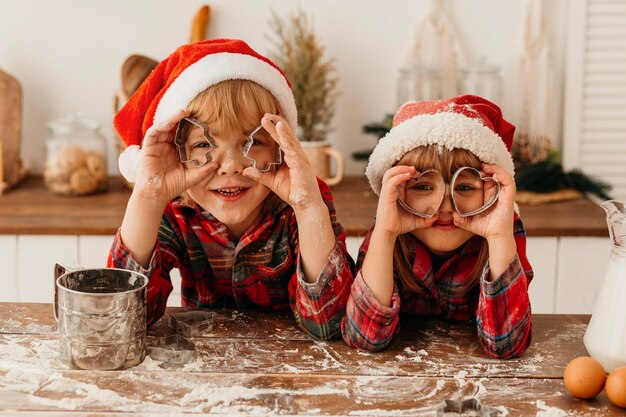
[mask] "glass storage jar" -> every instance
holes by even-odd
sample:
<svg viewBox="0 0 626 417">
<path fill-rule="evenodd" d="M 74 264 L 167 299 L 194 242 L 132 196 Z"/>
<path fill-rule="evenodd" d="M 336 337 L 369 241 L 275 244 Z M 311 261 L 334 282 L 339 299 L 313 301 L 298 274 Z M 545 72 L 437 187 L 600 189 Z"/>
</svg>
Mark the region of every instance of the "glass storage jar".
<svg viewBox="0 0 626 417">
<path fill-rule="evenodd" d="M 74 113 L 69 117 L 53 121 L 48 123 L 49 135 L 45 142 L 46 157 L 44 171 L 44 183 L 49 190 L 55 193 L 74 196 L 90 194 L 106 190 L 107 183 L 106 140 L 99 131 L 100 125 L 96 122 L 85 118 L 79 113 Z"/>
<path fill-rule="evenodd" d="M 400 69 L 400 75 L 397 86 L 397 94 L 398 106 L 400 106 L 408 101 L 412 101 L 433 100 L 441 98 L 441 92 L 439 76 L 437 68 L 427 67 L 418 63 L 414 63 Z"/>
<path fill-rule="evenodd" d="M 502 100 L 502 80 L 500 76 L 500 67 L 497 65 L 492 65 L 487 63 L 485 58 L 481 58 L 476 64 L 467 66 L 461 69 L 460 93 L 477 95 L 500 105 Z"/>
</svg>

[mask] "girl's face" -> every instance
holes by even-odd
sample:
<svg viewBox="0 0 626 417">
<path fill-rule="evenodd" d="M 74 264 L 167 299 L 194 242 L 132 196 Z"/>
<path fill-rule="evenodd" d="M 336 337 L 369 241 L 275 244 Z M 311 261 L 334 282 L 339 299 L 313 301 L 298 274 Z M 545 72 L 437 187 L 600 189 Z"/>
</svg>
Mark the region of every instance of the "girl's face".
<svg viewBox="0 0 626 417">
<path fill-rule="evenodd" d="M 453 220 L 454 209 L 448 189 L 440 206 L 435 215 L 436 221 L 431 227 L 414 230 L 410 233 L 416 237 L 434 254 L 440 256 L 445 256 L 453 253 L 475 235 L 454 225 Z M 480 167 L 480 161 L 468 151 L 460 149 L 449 150 L 432 145 L 427 147 L 420 147 L 410 152 L 399 161 L 397 165 L 411 165 L 416 167 L 418 171 L 423 172 L 429 169 L 434 169 L 443 174 L 445 183 L 449 183 L 454 172 L 461 167 L 468 166 L 476 168 Z"/>
<path fill-rule="evenodd" d="M 437 214 L 435 215 L 437 219 L 431 227 L 413 230 L 411 233 L 416 237 L 434 254 L 440 256 L 445 256 L 453 253 L 474 236 L 474 234 L 454 225 L 453 220 L 453 214 L 454 210 L 448 193 L 446 195 Z"/>
</svg>

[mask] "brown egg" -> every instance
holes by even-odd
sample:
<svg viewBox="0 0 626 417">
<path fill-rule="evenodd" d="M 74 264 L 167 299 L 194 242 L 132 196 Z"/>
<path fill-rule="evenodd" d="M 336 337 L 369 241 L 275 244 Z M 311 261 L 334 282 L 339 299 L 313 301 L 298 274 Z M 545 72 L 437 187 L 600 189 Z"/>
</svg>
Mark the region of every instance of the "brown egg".
<svg viewBox="0 0 626 417">
<path fill-rule="evenodd" d="M 578 398 L 587 399 L 593 398 L 601 392 L 605 384 L 606 378 L 605 370 L 599 362 L 590 357 L 578 357 L 571 361 L 567 366 L 564 372 L 564 382 L 565 386 L 571 395 Z"/>
<path fill-rule="evenodd" d="M 607 396 L 611 402 L 615 405 L 619 407 L 626 408 L 626 366 L 614 369 L 609 376 L 606 381 L 606 392 Z"/>
</svg>

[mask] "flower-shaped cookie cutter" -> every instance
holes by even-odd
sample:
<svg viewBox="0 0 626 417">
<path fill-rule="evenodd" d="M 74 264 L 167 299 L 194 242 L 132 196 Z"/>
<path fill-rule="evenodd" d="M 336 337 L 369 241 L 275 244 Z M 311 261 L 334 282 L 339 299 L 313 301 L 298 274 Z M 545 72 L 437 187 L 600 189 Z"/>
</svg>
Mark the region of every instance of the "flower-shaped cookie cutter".
<svg viewBox="0 0 626 417">
<path fill-rule="evenodd" d="M 437 417 L 458 417 L 462 416 L 491 417 L 497 417 L 499 414 L 499 410 L 495 408 L 483 405 L 475 398 L 469 398 L 462 400 L 445 400 L 445 405 L 441 407 L 437 410 Z"/>
<path fill-rule="evenodd" d="M 185 364 L 195 359 L 196 352 L 195 344 L 177 333 L 173 335 L 159 337 L 148 343 L 147 348 L 147 353 L 152 359 L 173 364 Z"/>
<path fill-rule="evenodd" d="M 169 313 L 168 321 L 168 325 L 171 329 L 175 330 L 177 334 L 188 338 L 193 337 L 199 337 L 211 332 L 214 326 L 214 320 L 216 316 L 216 313 L 202 310 L 187 310 L 185 311 L 181 311 Z"/>
</svg>

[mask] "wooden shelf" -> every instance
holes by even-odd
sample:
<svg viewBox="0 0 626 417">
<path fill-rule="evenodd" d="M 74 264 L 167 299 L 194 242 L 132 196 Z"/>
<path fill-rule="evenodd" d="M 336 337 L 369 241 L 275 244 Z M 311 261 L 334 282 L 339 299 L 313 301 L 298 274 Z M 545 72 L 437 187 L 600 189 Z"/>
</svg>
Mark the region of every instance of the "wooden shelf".
<svg viewBox="0 0 626 417">
<path fill-rule="evenodd" d="M 107 193 L 78 197 L 66 197 L 53 194 L 43 187 L 42 177 L 29 177 L 15 189 L 0 198 L 0 234 L 92 235 L 113 235 L 121 224 L 130 192 L 120 178 L 110 178 Z M 528 236 L 593 236 L 604 237 L 608 236 L 604 211 L 595 204 L 587 200 L 572 201 L 535 206 L 521 205 L 520 210 Z M 339 185 L 332 187 L 338 218 L 350 236 L 363 236 L 373 222 L 376 209 L 377 197 L 371 190 L 365 177 L 346 177 Z"/>
</svg>

